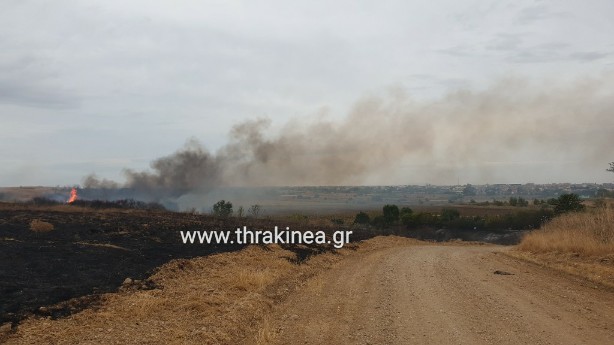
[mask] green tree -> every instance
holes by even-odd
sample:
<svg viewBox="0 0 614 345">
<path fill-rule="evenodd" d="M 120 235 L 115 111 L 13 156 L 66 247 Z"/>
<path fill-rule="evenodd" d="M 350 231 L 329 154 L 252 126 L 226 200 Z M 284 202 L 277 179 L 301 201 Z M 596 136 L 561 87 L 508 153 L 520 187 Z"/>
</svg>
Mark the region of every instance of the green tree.
<svg viewBox="0 0 614 345">
<path fill-rule="evenodd" d="M 569 194 L 562 194 L 557 200 L 555 207 L 555 213 L 559 214 L 563 213 L 572 212 L 576 212 L 584 210 L 585 206 L 581 202 L 580 197 L 576 194 L 571 193 Z"/>
<path fill-rule="evenodd" d="M 399 219 L 400 213 L 399 208 L 395 205 L 388 204 L 383 207 L 383 215 L 384 219 L 387 224 L 392 224 L 398 221 Z"/>
<path fill-rule="evenodd" d="M 232 215 L 233 211 L 233 206 L 231 202 L 228 202 L 224 200 L 219 200 L 213 207 L 213 214 L 219 217 L 227 217 Z"/>
<path fill-rule="evenodd" d="M 362 211 L 355 215 L 354 224 L 367 224 L 370 222 L 370 218 L 368 214 Z"/>
</svg>

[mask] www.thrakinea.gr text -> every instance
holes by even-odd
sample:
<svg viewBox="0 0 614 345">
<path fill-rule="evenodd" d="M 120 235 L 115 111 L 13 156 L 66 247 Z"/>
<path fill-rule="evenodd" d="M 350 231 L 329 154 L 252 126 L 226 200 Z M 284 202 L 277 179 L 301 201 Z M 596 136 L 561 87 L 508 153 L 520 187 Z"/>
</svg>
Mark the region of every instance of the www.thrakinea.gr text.
<svg viewBox="0 0 614 345">
<path fill-rule="evenodd" d="M 350 241 L 351 231 L 334 231 L 331 237 L 327 238 L 324 231 L 305 231 L 291 230 L 287 227 L 281 231 L 276 225 L 273 230 L 250 230 L 245 226 L 232 231 L 224 230 L 218 231 L 196 230 L 180 231 L 181 239 L 184 244 L 331 244 L 336 248 L 340 248 Z"/>
</svg>

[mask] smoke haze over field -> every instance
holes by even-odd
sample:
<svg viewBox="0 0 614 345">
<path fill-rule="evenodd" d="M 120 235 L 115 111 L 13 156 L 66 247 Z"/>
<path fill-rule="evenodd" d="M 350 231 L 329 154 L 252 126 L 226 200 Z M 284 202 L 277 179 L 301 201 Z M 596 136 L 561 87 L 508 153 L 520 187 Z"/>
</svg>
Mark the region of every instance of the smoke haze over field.
<svg viewBox="0 0 614 345">
<path fill-rule="evenodd" d="M 426 181 L 433 183 L 452 183 L 461 173 L 466 180 L 490 179 L 495 182 L 507 175 L 506 163 L 519 162 L 518 180 L 528 180 L 543 174 L 557 176 L 560 172 L 554 171 L 547 163 L 553 160 L 571 162 L 570 169 L 587 171 L 604 169 L 614 143 L 614 79 L 609 74 L 599 79 L 587 79 L 565 84 L 533 84 L 524 80 L 512 79 L 502 81 L 480 92 L 462 91 L 454 92 L 439 100 L 416 102 L 398 90 L 385 97 L 371 97 L 359 100 L 341 121 L 329 120 L 320 116 L 287 122 L 280 133 L 267 133 L 270 121 L 263 119 L 247 121 L 232 127 L 229 143 L 213 154 L 193 139 L 176 153 L 154 160 L 151 164 L 152 170 L 141 172 L 126 170 L 126 186 L 156 197 L 176 197 L 187 194 L 205 194 L 217 187 L 230 186 L 329 185 L 355 185 L 369 183 L 390 184 L 388 178 L 404 176 L 408 184 Z M 86 186 L 114 185 L 109 181 L 100 181 L 90 176 L 84 181 Z M 408 166 L 415 166 L 421 169 L 403 169 Z M 466 166 L 475 167 L 475 171 L 467 170 Z"/>
</svg>

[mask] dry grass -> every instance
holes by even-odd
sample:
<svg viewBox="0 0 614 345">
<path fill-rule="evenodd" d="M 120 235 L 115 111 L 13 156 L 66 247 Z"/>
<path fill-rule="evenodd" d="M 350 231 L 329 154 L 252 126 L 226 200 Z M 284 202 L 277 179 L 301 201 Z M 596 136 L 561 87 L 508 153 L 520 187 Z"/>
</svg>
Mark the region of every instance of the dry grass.
<svg viewBox="0 0 614 345">
<path fill-rule="evenodd" d="M 267 269 L 260 271 L 253 271 L 245 268 L 241 268 L 232 278 L 232 286 L 245 291 L 251 290 L 260 291 L 265 287 L 273 282 L 276 277 L 274 271 Z"/>
<path fill-rule="evenodd" d="M 590 212 L 566 214 L 553 220 L 541 229 L 528 234 L 516 248 L 517 250 L 507 252 L 508 255 L 574 275 L 605 286 L 614 287 L 614 210 L 611 206 L 590 210 Z"/>
<path fill-rule="evenodd" d="M 274 328 L 273 324 L 268 317 L 265 317 L 262 322 L 260 327 L 255 337 L 255 343 L 258 345 L 265 345 L 273 343 L 277 335 L 277 331 Z"/>
<path fill-rule="evenodd" d="M 49 232 L 54 230 L 54 228 L 53 224 L 37 219 L 35 219 L 31 221 L 30 226 L 30 230 L 34 232 L 40 233 L 44 233 Z"/>
<path fill-rule="evenodd" d="M 555 252 L 564 253 L 573 253 L 584 256 L 593 256 L 614 254 L 614 211 L 610 207 L 593 210 L 585 213 L 573 213 L 564 215 L 553 220 L 541 229 L 528 234 L 519 245 L 518 249 L 535 253 Z"/>
</svg>

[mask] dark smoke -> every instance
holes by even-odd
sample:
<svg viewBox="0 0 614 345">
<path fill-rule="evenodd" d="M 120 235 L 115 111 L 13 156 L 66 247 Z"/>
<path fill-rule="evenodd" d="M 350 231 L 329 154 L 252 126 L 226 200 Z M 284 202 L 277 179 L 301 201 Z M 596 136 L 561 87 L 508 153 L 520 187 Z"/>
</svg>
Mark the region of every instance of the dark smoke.
<svg viewBox="0 0 614 345">
<path fill-rule="evenodd" d="M 151 164 L 153 172 L 137 172 L 128 169 L 124 172 L 127 178 L 126 186 L 135 190 L 138 194 L 151 196 L 156 199 L 167 197 L 177 197 L 190 192 L 206 192 L 222 182 L 220 161 L 221 157 L 213 156 L 195 140 L 190 140 L 184 148 L 171 155 L 154 160 Z"/>
<path fill-rule="evenodd" d="M 479 93 L 463 90 L 452 93 L 437 101 L 419 102 L 398 93 L 388 97 L 363 99 L 340 121 L 308 119 L 290 121 L 279 134 L 266 136 L 269 121 L 263 119 L 248 121 L 235 126 L 230 133 L 230 143 L 213 155 L 195 141 L 190 141 L 184 148 L 173 154 L 152 161 L 152 172 L 125 171 L 127 180 L 124 186 L 155 199 L 193 194 L 205 194 L 215 188 L 233 186 L 326 185 L 375 183 L 384 184 L 393 177 L 398 177 L 403 166 L 419 167 L 406 173 L 407 184 L 413 180 L 437 182 L 455 180 L 455 170 L 468 168 L 474 179 L 497 179 L 500 169 L 510 162 L 527 165 L 526 176 L 533 176 L 535 163 L 567 160 L 593 168 L 611 160 L 610 154 L 614 141 L 614 89 L 611 74 L 598 79 L 587 79 L 561 85 L 554 83 L 535 85 L 522 80 L 505 80 Z M 89 176 L 84 185 L 93 187 L 113 184 Z"/>
</svg>

